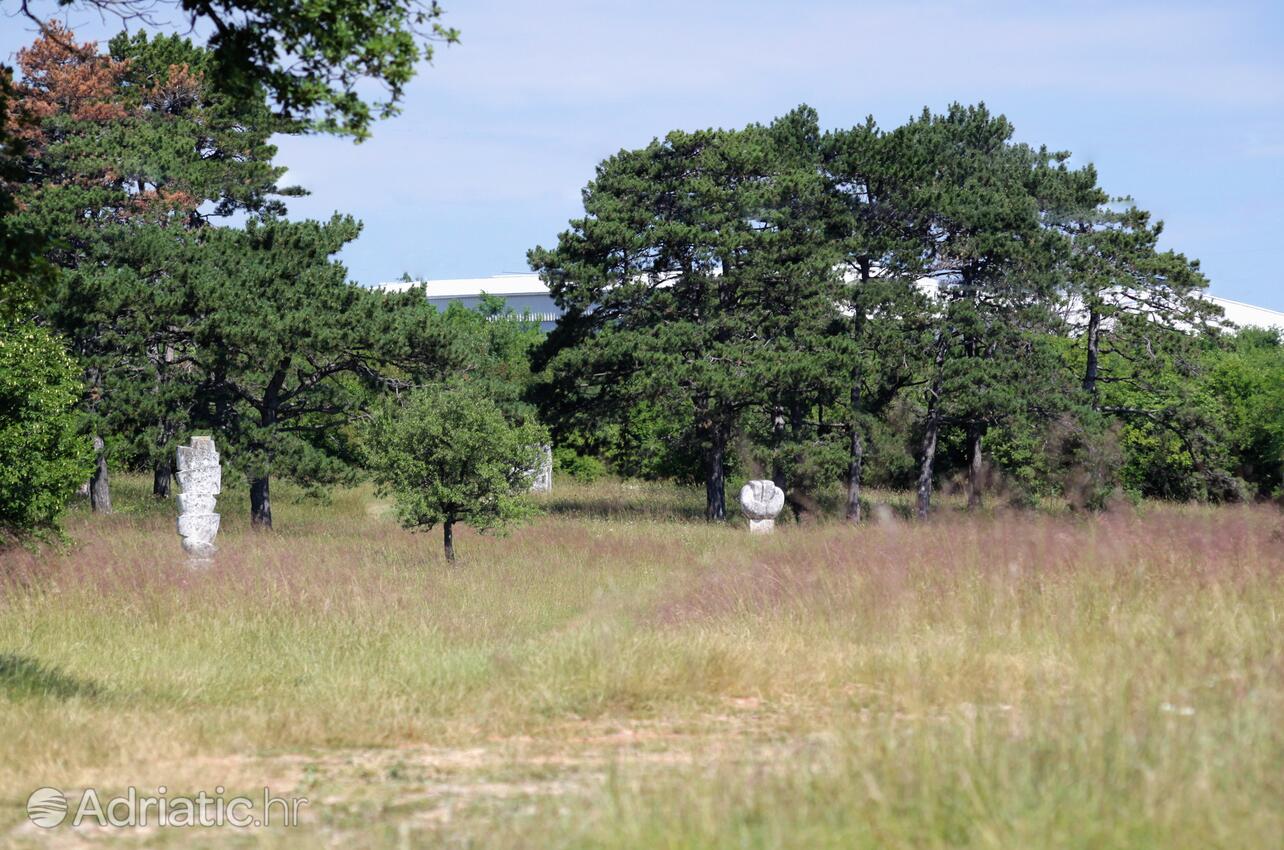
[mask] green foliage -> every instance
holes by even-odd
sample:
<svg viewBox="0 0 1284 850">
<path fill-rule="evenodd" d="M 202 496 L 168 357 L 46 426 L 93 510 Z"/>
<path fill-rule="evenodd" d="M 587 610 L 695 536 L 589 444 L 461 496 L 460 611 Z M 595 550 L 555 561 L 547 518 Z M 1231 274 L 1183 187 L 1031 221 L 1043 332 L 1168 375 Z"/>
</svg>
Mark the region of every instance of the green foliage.
<svg viewBox="0 0 1284 850">
<path fill-rule="evenodd" d="M 1206 376 L 1204 380 L 1209 392 L 1219 403 L 1228 446 L 1236 474 L 1248 482 L 1259 497 L 1284 496 L 1284 344 L 1278 331 L 1243 329 L 1225 347 L 1210 351 L 1206 357 Z"/>
<path fill-rule="evenodd" d="M 84 372 L 87 423 L 119 461 L 163 469 L 177 443 L 196 427 L 216 430 L 228 460 L 251 480 L 253 519 L 270 525 L 269 478 L 283 475 L 313 488 L 355 477 L 369 431 L 353 423 L 390 394 L 420 403 L 416 388 L 462 381 L 512 428 L 535 427 L 535 409 L 553 425 L 559 471 L 588 481 L 602 474 L 705 481 L 707 517 L 724 518 L 726 479 L 730 474 L 774 477 L 797 515 L 844 483 L 848 518 L 859 519 L 861 482 L 919 489 L 919 512 L 926 515 L 935 480 L 967 478 L 976 503 L 986 482 L 1022 505 L 1058 492 L 1076 507 L 1099 509 L 1123 491 L 1169 498 L 1230 499 L 1281 492 L 1279 338 L 1249 334 L 1222 339 L 1197 262 L 1157 248 L 1162 223 L 1101 189 L 1092 167 L 1070 169 L 1067 153 L 1015 143 L 1011 123 L 980 105 L 923 114 L 889 133 L 872 122 L 821 134 L 815 112 L 803 106 L 766 125 L 675 133 L 604 160 L 584 192 L 584 211 L 550 249 L 535 248 L 529 258 L 567 314 L 550 336 L 491 296 L 474 311 L 455 304 L 439 315 L 418 289 L 387 295 L 352 287 L 333 256 L 360 231 L 353 219 L 288 223 L 284 202 L 271 134 L 311 126 L 361 135 L 376 112 L 350 86 L 371 73 L 390 83 L 392 110 L 410 70 L 399 62 L 424 46 L 399 40 L 412 5 L 371 8 L 309 9 L 275 30 L 284 8 L 258 8 L 202 48 L 178 37 L 117 36 L 106 55 L 47 36 L 20 55 L 24 75 L 2 141 L 0 194 L 0 264 L 7 317 L 38 318 L 62 334 Z M 308 41 L 322 17 L 352 11 L 351 25 Z M 219 218 L 246 214 L 245 229 L 211 227 Z M 286 74 L 274 65 L 285 55 L 303 60 Z M 37 248 L 61 270 L 53 282 Z M 437 26 L 435 4 L 418 21 Z M 255 54 L 269 43 L 284 54 Z"/>
<path fill-rule="evenodd" d="M 505 306 L 502 298 L 484 295 L 478 309 L 469 309 L 457 302 L 450 304 L 441 317 L 442 332 L 453 352 L 453 356 L 442 362 L 453 375 L 466 374 L 471 382 L 485 388 L 487 395 L 497 402 L 511 420 L 517 421 L 534 416 L 534 409 L 525 396 L 531 381 L 531 354 L 544 337 L 538 322 L 530 321 Z"/>
<path fill-rule="evenodd" d="M 398 114 L 406 88 L 421 64 L 432 61 L 435 44 L 458 42 L 459 32 L 441 23 L 443 11 L 435 0 L 361 0 L 321 3 L 298 0 L 182 0 L 172 4 L 209 32 L 210 76 L 217 89 L 233 101 L 258 102 L 266 90 L 279 117 L 287 122 L 315 130 L 350 135 L 359 140 L 368 137 L 372 121 Z M 131 0 L 60 0 L 60 4 L 95 8 L 128 19 L 140 17 L 151 22 L 153 9 L 142 9 Z M 56 22 L 43 21 L 42 31 L 57 26 Z M 384 93 L 384 98 L 370 96 L 371 91 Z"/>
<path fill-rule="evenodd" d="M 121 33 L 109 42 L 109 55 L 124 65 L 117 97 L 126 111 L 126 120 L 112 122 L 106 144 L 115 159 L 113 170 L 142 193 L 184 194 L 202 205 L 190 214 L 198 220 L 229 216 L 239 211 L 280 214 L 286 210 L 278 196 L 307 194 L 302 188 L 277 186 L 286 169 L 273 163 L 277 148 L 268 142 L 272 133 L 295 132 L 299 129 L 273 116 L 260 86 L 235 99 L 214 84 L 219 71 L 217 55 L 178 35 L 148 37 L 147 32 Z"/>
<path fill-rule="evenodd" d="M 1099 187 L 1093 167 L 1070 168 L 1069 153 L 1014 143 L 1012 124 L 984 107 L 954 104 L 942 114 L 927 112 L 889 133 L 866 123 L 820 135 L 814 112 L 803 107 L 766 126 L 675 134 L 605 160 L 584 192 L 585 210 L 552 250 L 536 248 L 529 258 L 567 314 L 538 355 L 541 385 L 535 395 L 561 443 L 602 457 L 620 474 L 705 479 L 709 516 L 720 516 L 721 477 L 736 455 L 745 469 L 783 481 L 795 512 L 837 477 L 847 479 L 849 518 L 858 518 L 862 478 L 905 486 L 916 458 L 920 516 L 928 512 L 934 481 L 966 471 L 972 507 L 989 481 L 1021 505 L 1058 491 L 1077 507 L 1099 508 L 1124 491 L 1165 498 L 1242 499 L 1246 480 L 1263 495 L 1279 487 L 1276 432 L 1255 422 L 1275 422 L 1270 353 L 1206 355 L 1217 348 L 1218 311 L 1199 296 L 1207 283 L 1194 260 L 1157 247 L 1162 225 L 1124 199 L 1113 199 Z"/>
<path fill-rule="evenodd" d="M 27 177 L 23 159 L 27 149 L 16 133 L 15 110 L 11 109 L 14 96 L 11 68 L 0 64 L 0 321 L 8 321 L 31 313 L 52 281 L 53 268 L 41 257 L 47 238 L 29 222 L 19 218 L 15 187 Z"/>
<path fill-rule="evenodd" d="M 98 54 L 91 45 L 76 45 L 67 31 L 40 38 L 19 56 L 24 71 L 19 112 L 32 118 L 29 173 L 21 192 L 24 205 L 20 220 L 53 240 L 48 256 L 62 271 L 38 310 L 67 340 L 87 379 L 85 406 L 90 430 L 106 439 L 109 452 L 133 464 L 155 467 L 164 482 L 176 444 L 185 440 L 196 414 L 203 375 L 192 367 L 193 291 L 179 267 L 191 260 L 187 234 L 205 229 L 211 221 L 238 213 L 278 214 L 285 211 L 279 195 L 299 193 L 276 185 L 284 169 L 271 163 L 276 149 L 267 141 L 281 126 L 268 109 L 261 90 L 251 98 L 233 100 L 209 83 L 215 60 L 210 51 L 177 36 L 120 35 L 111 40 L 109 55 Z"/>
<path fill-rule="evenodd" d="M 27 177 L 26 146 L 18 134 L 11 69 L 0 65 L 0 545 L 18 539 L 52 535 L 68 499 L 89 475 L 88 442 L 78 435 L 75 407 L 82 392 L 78 368 L 68 357 L 62 341 L 31 319 L 56 278 L 56 270 L 41 256 L 48 243 L 47 235 L 20 215 L 15 189 Z"/>
<path fill-rule="evenodd" d="M 81 394 L 79 370 L 55 335 L 28 322 L 4 321 L 0 323 L 0 544 L 29 536 L 46 536 L 56 529 L 59 516 L 78 486 L 89 477 L 91 450 L 86 439 L 78 434 L 76 406 Z"/>
<path fill-rule="evenodd" d="M 701 480 L 701 449 L 691 434 L 687 421 L 669 408 L 641 399 L 612 420 L 592 422 L 579 422 L 556 431 L 554 437 L 556 446 L 586 456 L 600 458 L 610 472 L 620 477 L 655 481 L 668 480 L 695 483 Z M 735 468 L 737 459 L 733 453 L 728 459 L 728 470 Z"/>
<path fill-rule="evenodd" d="M 330 258 L 359 233 L 359 225 L 350 218 L 335 216 L 328 223 L 249 220 L 245 229 L 208 228 L 185 240 L 185 253 L 173 273 L 188 300 L 190 348 L 185 352 L 202 377 L 196 419 L 217 428 L 231 464 L 252 481 L 266 482 L 272 475 L 284 475 L 305 484 L 321 484 L 350 479 L 353 472 L 346 459 L 354 453 L 342 428 L 365 398 L 347 375 L 373 375 L 381 350 L 369 331 L 385 306 L 377 294 L 348 283 L 344 267 Z M 256 519 L 270 525 L 270 511 L 256 500 L 251 509 Z"/>
<path fill-rule="evenodd" d="M 454 560 L 451 527 L 459 521 L 483 531 L 498 529 L 532 514 L 533 508 L 526 496 L 540 459 L 540 446 L 548 440 L 544 429 L 532 421 L 514 425 L 482 388 L 464 382 L 413 391 L 395 404 L 389 404 L 368 422 L 366 439 L 369 466 L 382 492 L 394 495 L 398 519 L 405 528 L 444 526 L 446 558 Z"/>
<path fill-rule="evenodd" d="M 575 450 L 564 446 L 559 446 L 553 450 L 553 455 L 555 471 L 568 476 L 577 481 L 584 483 L 591 483 L 603 477 L 607 471 L 604 463 L 594 456 L 578 454 Z"/>
<path fill-rule="evenodd" d="M 819 170 L 819 134 L 815 112 L 803 107 L 767 126 L 753 125 L 740 131 L 673 132 L 640 150 L 623 151 L 602 163 L 584 193 L 585 217 L 573 221 L 554 250 L 535 248 L 529 258 L 567 314 L 541 353 L 549 378 L 542 396 L 546 413 L 562 429 L 617 422 L 644 400 L 684 424 L 684 437 L 698 444 L 706 487 L 706 514 L 711 519 L 724 519 L 727 456 L 747 408 L 800 403 L 807 386 L 817 383 L 843 340 L 822 330 L 837 321 L 839 304 L 833 254 L 823 237 L 829 208 Z"/>
</svg>

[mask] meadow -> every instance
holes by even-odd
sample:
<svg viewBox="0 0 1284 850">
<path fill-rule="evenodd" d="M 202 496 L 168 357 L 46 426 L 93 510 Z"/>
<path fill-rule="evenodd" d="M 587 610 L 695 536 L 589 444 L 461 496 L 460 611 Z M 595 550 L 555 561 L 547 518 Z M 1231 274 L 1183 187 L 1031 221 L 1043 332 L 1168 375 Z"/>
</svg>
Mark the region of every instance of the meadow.
<svg viewBox="0 0 1284 850">
<path fill-rule="evenodd" d="M 174 505 L 153 503 L 142 478 L 118 480 L 112 517 L 73 513 L 64 547 L 0 553 L 0 844 L 16 847 L 155 846 L 598 848 L 1280 848 L 1284 826 L 1284 515 L 1277 507 L 1125 506 L 1098 516 L 996 510 L 972 516 L 949 506 L 927 524 L 901 522 L 891 510 L 859 529 L 824 521 L 760 537 L 701 522 L 702 494 L 678 487 L 610 482 L 557 485 L 540 518 L 502 538 L 457 531 L 458 565 L 442 563 L 439 535 L 403 532 L 367 487 L 339 492 L 323 504 L 282 486 L 274 496 L 276 532 L 250 532 L 244 493 L 225 493 L 218 557 L 204 570 L 187 567 L 173 528 Z M 171 794 L 262 792 L 309 798 L 299 826 L 286 829 L 38 829 L 26 819 L 26 797 L 38 786 L 116 793 L 165 785 Z"/>
</svg>

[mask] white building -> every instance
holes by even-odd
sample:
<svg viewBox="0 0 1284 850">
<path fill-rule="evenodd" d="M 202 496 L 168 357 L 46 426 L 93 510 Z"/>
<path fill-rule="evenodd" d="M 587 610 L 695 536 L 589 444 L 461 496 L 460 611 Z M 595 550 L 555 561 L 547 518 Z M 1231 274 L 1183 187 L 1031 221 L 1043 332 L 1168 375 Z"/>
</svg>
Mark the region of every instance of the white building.
<svg viewBox="0 0 1284 850">
<path fill-rule="evenodd" d="M 1284 331 L 1284 312 L 1277 311 L 1232 300 L 1209 295 L 1208 300 L 1222 308 L 1226 319 L 1238 326 L 1247 327 L 1274 328 Z"/>
<path fill-rule="evenodd" d="M 460 302 L 464 307 L 475 308 L 480 306 L 482 294 L 502 297 L 510 308 L 520 315 L 529 313 L 531 320 L 539 321 L 542 329 L 550 331 L 562 313 L 553 300 L 546 286 L 535 273 L 513 273 L 481 278 L 449 279 L 409 282 L 378 283 L 375 288 L 387 291 L 403 291 L 414 286 L 424 285 L 429 303 L 444 311 L 451 302 Z"/>
<path fill-rule="evenodd" d="M 471 309 L 479 306 L 483 293 L 504 298 L 510 308 L 519 314 L 529 313 L 531 319 L 539 321 L 544 330 L 552 329 L 561 313 L 544 284 L 535 273 L 514 273 L 481 278 L 432 280 L 411 283 L 399 282 L 377 284 L 376 288 L 391 291 L 401 291 L 420 284 L 425 286 L 428 301 L 443 310 L 452 302 L 458 302 Z M 1226 319 L 1238 326 L 1284 329 L 1284 312 L 1251 305 L 1207 294 L 1206 299 L 1223 309 Z M 936 282 L 925 278 L 926 285 L 935 288 Z"/>
</svg>

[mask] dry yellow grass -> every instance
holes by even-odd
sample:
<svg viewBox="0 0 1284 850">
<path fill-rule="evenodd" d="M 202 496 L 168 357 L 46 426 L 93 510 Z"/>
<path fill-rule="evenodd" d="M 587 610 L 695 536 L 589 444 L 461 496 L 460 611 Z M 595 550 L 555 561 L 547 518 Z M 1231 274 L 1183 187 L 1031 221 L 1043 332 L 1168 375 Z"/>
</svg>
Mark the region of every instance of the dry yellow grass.
<svg viewBox="0 0 1284 850">
<path fill-rule="evenodd" d="M 1284 519 L 1278 509 L 1157 506 L 1101 517 L 950 514 L 922 527 L 890 521 L 857 529 L 824 523 L 760 538 L 698 522 L 699 495 L 678 488 L 617 484 L 559 488 L 543 518 L 503 539 L 459 535 L 460 566 L 443 565 L 437 536 L 400 531 L 363 488 L 321 506 L 282 494 L 274 534 L 250 534 L 239 494 L 226 496 L 220 554 L 208 570 L 189 570 L 178 548 L 169 505 L 150 505 L 139 480 L 118 489 L 121 514 L 72 517 L 67 551 L 0 555 L 0 841 L 16 846 L 183 845 L 553 847 L 1228 847 L 1278 847 L 1284 826 Z M 310 798 L 295 829 L 40 831 L 26 821 L 25 798 L 37 786 L 117 792 L 165 784 L 172 794 L 262 791 Z"/>
</svg>

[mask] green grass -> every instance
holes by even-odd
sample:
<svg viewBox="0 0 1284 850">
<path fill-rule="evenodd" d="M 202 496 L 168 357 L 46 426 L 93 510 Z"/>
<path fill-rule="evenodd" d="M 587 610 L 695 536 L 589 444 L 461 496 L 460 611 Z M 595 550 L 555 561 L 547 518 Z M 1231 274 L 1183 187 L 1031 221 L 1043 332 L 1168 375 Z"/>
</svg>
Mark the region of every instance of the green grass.
<svg viewBox="0 0 1284 850">
<path fill-rule="evenodd" d="M 173 528 L 173 505 L 152 503 L 142 479 L 125 478 L 116 488 L 116 516 L 73 515 L 65 550 L 0 554 L 0 842 L 17 846 L 188 845 L 191 830 L 39 831 L 25 820 L 26 796 L 40 785 L 114 793 L 165 784 L 171 795 L 214 791 L 308 796 L 302 825 L 292 829 L 203 831 L 200 843 L 216 846 L 668 847 L 1278 848 L 1284 820 L 1284 524 L 1279 509 L 1158 506 L 1095 518 L 997 512 L 973 518 L 951 509 L 926 526 L 886 520 L 855 529 L 824 521 L 752 540 L 741 528 L 705 526 L 696 490 L 612 482 L 557 487 L 542 518 L 502 539 L 459 534 L 460 566 L 443 565 L 438 535 L 402 532 L 366 488 L 318 504 L 285 487 L 274 491 L 275 533 L 249 532 L 244 493 L 225 493 L 219 555 L 207 570 L 186 567 Z"/>
</svg>

